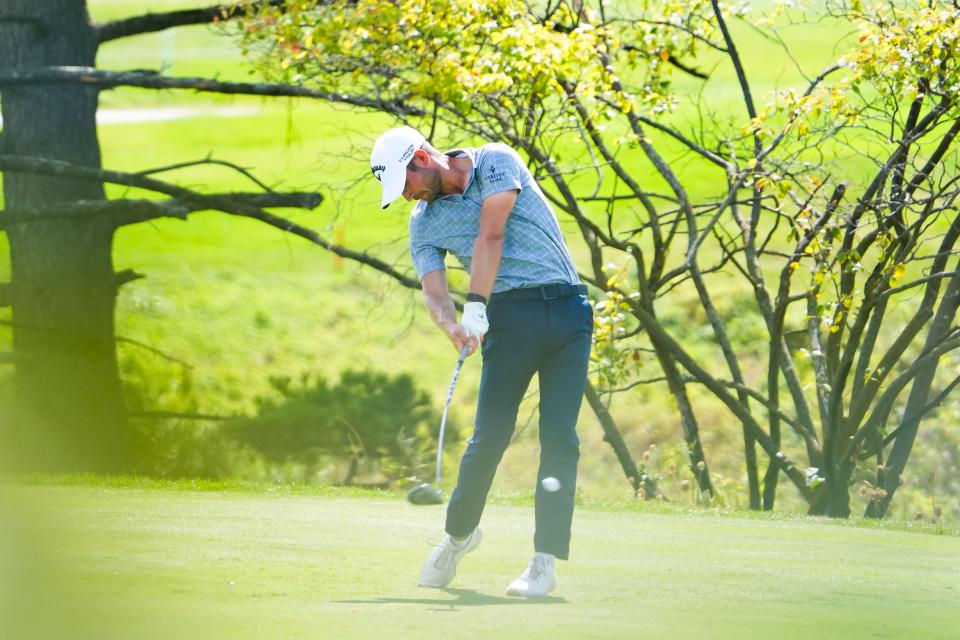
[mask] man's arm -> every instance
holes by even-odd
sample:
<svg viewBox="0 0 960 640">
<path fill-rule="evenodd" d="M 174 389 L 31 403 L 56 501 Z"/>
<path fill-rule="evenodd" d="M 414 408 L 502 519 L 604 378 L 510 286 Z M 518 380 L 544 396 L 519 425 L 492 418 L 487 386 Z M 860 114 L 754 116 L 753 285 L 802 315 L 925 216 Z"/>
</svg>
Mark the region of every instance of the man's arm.
<svg viewBox="0 0 960 640">
<path fill-rule="evenodd" d="M 458 353 L 464 345 L 470 344 L 469 354 L 473 353 L 479 345 L 477 339 L 469 336 L 463 326 L 457 323 L 457 314 L 455 306 L 448 289 L 445 270 L 438 270 L 426 274 L 422 280 L 424 302 L 433 320 L 444 332 L 448 336 Z"/>
<path fill-rule="evenodd" d="M 480 217 L 479 232 L 474 244 L 471 266 L 470 292 L 479 294 L 489 299 L 496 279 L 502 252 L 505 229 L 508 217 L 513 210 L 519 191 L 511 189 L 491 195 L 483 201 Z"/>
</svg>

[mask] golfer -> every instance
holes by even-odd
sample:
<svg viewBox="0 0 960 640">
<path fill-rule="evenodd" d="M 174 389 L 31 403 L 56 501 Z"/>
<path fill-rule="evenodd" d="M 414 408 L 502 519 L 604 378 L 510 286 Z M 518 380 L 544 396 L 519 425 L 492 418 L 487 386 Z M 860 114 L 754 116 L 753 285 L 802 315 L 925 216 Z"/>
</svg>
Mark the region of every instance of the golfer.
<svg viewBox="0 0 960 640">
<path fill-rule="evenodd" d="M 497 467 L 515 429 L 519 405 L 535 372 L 539 375 L 541 449 L 536 489 L 534 557 L 522 575 L 508 586 L 508 595 L 535 597 L 546 595 L 555 588 L 555 559 L 568 559 L 579 447 L 576 425 L 586 380 L 593 324 L 592 311 L 550 205 L 519 155 L 501 142 L 439 153 L 412 127 L 387 130 L 376 142 L 371 156 L 371 169 L 382 185 L 382 208 L 400 197 L 417 201 L 410 216 L 410 247 L 414 266 L 421 280 L 426 307 L 458 353 L 466 344 L 471 355 L 481 347 L 483 362 L 474 431 L 460 463 L 459 476 L 446 513 L 446 538 L 428 556 L 419 578 L 420 586 L 444 588 L 454 579 L 459 561 L 479 544 L 483 535 L 478 526 Z M 449 251 L 470 274 L 469 291 L 460 322 L 447 286 L 444 257 Z"/>
</svg>

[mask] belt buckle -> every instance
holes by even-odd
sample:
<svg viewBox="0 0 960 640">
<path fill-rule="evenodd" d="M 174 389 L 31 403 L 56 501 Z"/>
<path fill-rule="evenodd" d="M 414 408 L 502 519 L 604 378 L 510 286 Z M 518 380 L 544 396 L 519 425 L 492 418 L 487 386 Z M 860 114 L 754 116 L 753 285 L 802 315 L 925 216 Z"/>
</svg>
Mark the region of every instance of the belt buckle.
<svg viewBox="0 0 960 640">
<path fill-rule="evenodd" d="M 559 298 L 563 296 L 563 292 L 562 285 L 555 283 L 551 284 L 540 286 L 540 291 L 542 299 L 546 301 Z M 548 295 L 548 290 L 552 288 L 557 292 L 556 295 Z"/>
</svg>

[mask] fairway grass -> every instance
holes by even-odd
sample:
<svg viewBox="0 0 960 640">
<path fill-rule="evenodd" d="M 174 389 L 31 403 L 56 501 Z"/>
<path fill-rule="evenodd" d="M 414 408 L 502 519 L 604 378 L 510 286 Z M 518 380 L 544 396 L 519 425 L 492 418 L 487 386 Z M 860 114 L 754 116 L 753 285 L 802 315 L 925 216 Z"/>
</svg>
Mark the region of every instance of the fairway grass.
<svg viewBox="0 0 960 640">
<path fill-rule="evenodd" d="M 0 638 L 456 638 L 520 637 L 525 638 L 956 638 L 960 622 L 960 538 L 834 525 L 811 519 L 782 520 L 580 509 L 575 516 L 572 561 L 559 564 L 559 585 L 554 597 L 538 602 L 505 597 L 505 586 L 523 569 L 532 551 L 532 507 L 493 503 L 484 514 L 484 543 L 464 560 L 450 590 L 426 590 L 415 586 L 421 561 L 440 538 L 444 508 L 414 507 L 399 498 L 367 498 L 342 495 L 44 485 L 6 488 L 0 496 L 6 515 L 0 536 Z"/>
</svg>

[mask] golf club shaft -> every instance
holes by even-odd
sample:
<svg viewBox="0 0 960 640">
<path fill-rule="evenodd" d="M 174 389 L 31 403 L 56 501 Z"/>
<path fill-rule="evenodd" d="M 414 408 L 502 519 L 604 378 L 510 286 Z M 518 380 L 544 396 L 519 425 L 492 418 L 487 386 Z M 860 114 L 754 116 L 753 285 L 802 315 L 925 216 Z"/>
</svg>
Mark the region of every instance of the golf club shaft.
<svg viewBox="0 0 960 640">
<path fill-rule="evenodd" d="M 463 364 L 469 352 L 469 345 L 464 345 L 461 350 L 449 389 L 442 416 L 439 434 L 436 465 L 436 488 L 441 489 L 442 469 L 442 454 L 447 416 L 456 384 Z"/>
</svg>

